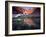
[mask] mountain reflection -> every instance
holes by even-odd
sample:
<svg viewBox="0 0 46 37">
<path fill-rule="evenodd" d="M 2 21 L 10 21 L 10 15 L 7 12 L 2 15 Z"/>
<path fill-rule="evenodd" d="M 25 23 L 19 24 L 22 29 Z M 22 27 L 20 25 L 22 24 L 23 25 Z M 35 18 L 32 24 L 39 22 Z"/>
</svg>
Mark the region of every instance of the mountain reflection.
<svg viewBox="0 0 46 37">
<path fill-rule="evenodd" d="M 31 25 L 35 25 L 34 21 L 30 18 L 25 18 L 24 21 L 24 23 L 30 26 Z"/>
</svg>

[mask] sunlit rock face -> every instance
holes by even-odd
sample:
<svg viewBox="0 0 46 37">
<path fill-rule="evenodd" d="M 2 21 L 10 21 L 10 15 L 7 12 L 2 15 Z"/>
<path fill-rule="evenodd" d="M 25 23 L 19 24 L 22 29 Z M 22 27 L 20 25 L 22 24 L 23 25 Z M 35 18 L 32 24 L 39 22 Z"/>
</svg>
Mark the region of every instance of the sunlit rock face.
<svg viewBox="0 0 46 37">
<path fill-rule="evenodd" d="M 27 14 L 27 15 L 32 13 L 32 10 L 26 10 L 22 12 L 24 13 L 22 14 Z"/>
<path fill-rule="evenodd" d="M 29 7 L 25 7 L 24 9 L 23 7 L 23 14 L 31 14 L 33 10 L 34 9 L 30 7 L 29 9 Z"/>
</svg>

